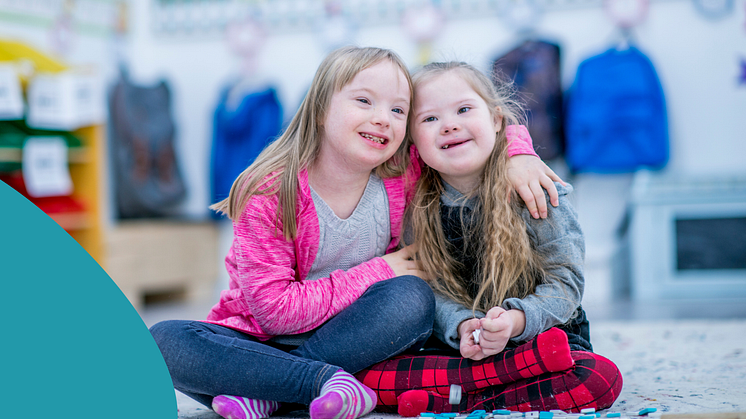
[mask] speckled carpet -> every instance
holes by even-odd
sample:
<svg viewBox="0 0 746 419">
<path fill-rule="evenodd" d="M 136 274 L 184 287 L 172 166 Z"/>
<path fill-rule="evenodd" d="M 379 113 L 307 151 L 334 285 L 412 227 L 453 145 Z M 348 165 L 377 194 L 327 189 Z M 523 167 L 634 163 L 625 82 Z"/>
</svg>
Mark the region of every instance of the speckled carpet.
<svg viewBox="0 0 746 419">
<path fill-rule="evenodd" d="M 676 320 L 654 321 L 599 321 L 592 324 L 591 336 L 595 351 L 615 362 L 623 373 L 624 385 L 622 393 L 610 410 L 622 412 L 636 412 L 644 408 L 655 407 L 661 413 L 706 413 L 746 411 L 746 319 L 734 320 Z M 217 419 L 219 415 L 178 392 L 179 419 Z M 384 418 L 393 419 L 399 416 L 373 412 L 366 419 Z"/>
</svg>

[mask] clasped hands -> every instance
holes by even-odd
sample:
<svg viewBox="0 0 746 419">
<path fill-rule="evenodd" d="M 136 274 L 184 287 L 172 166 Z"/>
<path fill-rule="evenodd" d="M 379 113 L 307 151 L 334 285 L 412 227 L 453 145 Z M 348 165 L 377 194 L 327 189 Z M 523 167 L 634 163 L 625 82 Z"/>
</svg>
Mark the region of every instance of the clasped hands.
<svg viewBox="0 0 746 419">
<path fill-rule="evenodd" d="M 500 307 L 494 307 L 487 312 L 485 317 L 480 319 L 474 318 L 463 321 L 458 328 L 460 340 L 460 352 L 462 357 L 474 360 L 480 360 L 500 353 L 505 347 L 510 339 L 523 333 L 525 326 L 525 314 L 520 310 L 506 310 Z M 473 332 L 480 329 L 479 345 L 475 342 Z"/>
</svg>

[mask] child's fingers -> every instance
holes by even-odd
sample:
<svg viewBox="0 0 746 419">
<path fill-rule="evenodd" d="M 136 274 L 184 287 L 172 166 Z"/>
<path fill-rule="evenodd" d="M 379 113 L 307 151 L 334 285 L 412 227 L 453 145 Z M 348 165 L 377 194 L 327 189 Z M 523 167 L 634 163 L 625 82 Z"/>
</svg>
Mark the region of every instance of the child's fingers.
<svg viewBox="0 0 746 419">
<path fill-rule="evenodd" d="M 507 340 L 508 336 L 504 329 L 499 331 L 494 332 L 490 332 L 485 329 L 484 328 L 480 334 L 480 345 L 483 348 L 502 348 Z"/>
<path fill-rule="evenodd" d="M 506 310 L 501 307 L 497 306 L 496 306 L 492 308 L 485 314 L 485 319 L 494 319 L 498 318 L 501 314 L 505 312 Z"/>
<path fill-rule="evenodd" d="M 487 357 L 488 355 L 483 353 L 481 350 L 479 351 L 478 351 L 474 354 L 468 357 L 470 359 L 477 361 L 481 360 Z"/>
<path fill-rule="evenodd" d="M 534 194 L 529 186 L 525 185 L 522 185 L 515 189 L 519 195 L 524 202 L 531 215 L 535 218 L 539 219 L 539 214 L 537 210 L 536 201 Z"/>
<path fill-rule="evenodd" d="M 506 330 L 502 329 L 495 332 L 491 332 L 486 329 L 482 329 L 480 336 L 480 346 L 483 353 L 488 356 L 498 353 L 503 350 L 509 339 Z"/>
<path fill-rule="evenodd" d="M 541 178 L 540 182 L 542 186 L 546 189 L 548 194 L 550 198 L 550 201 L 553 206 L 557 207 L 559 203 L 558 198 L 558 192 L 551 178 L 548 175 Z"/>
<path fill-rule="evenodd" d="M 501 349 L 483 348 L 482 347 L 481 355 L 482 353 L 483 357 L 487 357 L 495 355 L 501 352 Z"/>
<path fill-rule="evenodd" d="M 475 345 L 465 346 L 462 345 L 460 349 L 461 357 L 471 359 L 477 361 L 482 359 L 488 356 L 484 354 L 479 346 Z"/>
<path fill-rule="evenodd" d="M 460 341 L 459 349 L 462 357 L 477 360 L 487 357 L 482 353 L 482 348 L 475 341 L 473 332 L 478 329 L 480 324 L 479 319 L 474 318 L 474 319 L 465 320 L 459 327 Z"/>
<path fill-rule="evenodd" d="M 483 353 L 487 356 L 492 356 L 502 351 L 506 346 L 509 339 L 507 331 L 495 332 L 489 332 L 484 329 L 480 335 L 480 346 Z"/>
<path fill-rule="evenodd" d="M 422 279 L 431 279 L 426 277 L 426 273 L 418 268 L 417 264 L 412 261 L 407 261 L 403 264 L 404 269 L 400 276 L 403 275 L 409 275 L 416 276 Z"/>
<path fill-rule="evenodd" d="M 402 258 L 405 259 L 411 259 L 415 252 L 414 248 L 414 244 L 411 244 L 397 251 Z"/>
<path fill-rule="evenodd" d="M 462 357 L 474 360 L 479 360 L 484 358 L 487 356 L 479 345 L 474 344 L 473 340 L 463 338 L 460 345 L 460 353 Z"/>
<path fill-rule="evenodd" d="M 474 318 L 463 321 L 459 327 L 459 333 L 462 342 L 469 342 L 469 338 L 473 343 L 473 332 L 480 328 L 480 319 Z"/>
<path fill-rule="evenodd" d="M 534 196 L 536 203 L 537 209 L 539 213 L 541 218 L 547 218 L 547 206 L 544 191 L 541 184 L 538 180 L 532 180 L 529 185 Z"/>
<path fill-rule="evenodd" d="M 394 272 L 395 276 L 412 275 L 425 279 L 425 273 L 419 269 L 417 262 L 406 257 L 406 252 L 412 250 L 405 248 L 395 252 L 385 255 L 382 257 Z"/>
<path fill-rule="evenodd" d="M 552 169 L 547 166 L 547 175 L 552 181 L 556 181 L 560 183 L 564 186 L 567 186 L 566 182 L 563 181 Z"/>
</svg>

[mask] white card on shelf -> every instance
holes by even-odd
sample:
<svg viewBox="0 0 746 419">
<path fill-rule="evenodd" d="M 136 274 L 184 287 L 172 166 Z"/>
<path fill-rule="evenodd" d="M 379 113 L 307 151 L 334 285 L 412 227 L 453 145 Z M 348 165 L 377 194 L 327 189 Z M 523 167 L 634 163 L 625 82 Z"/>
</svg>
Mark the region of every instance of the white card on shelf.
<svg viewBox="0 0 746 419">
<path fill-rule="evenodd" d="M 38 74 L 30 81 L 27 95 L 28 107 L 27 123 L 34 128 L 72 131 L 78 128 L 101 123 L 105 118 L 105 100 L 100 79 L 95 75 L 71 71 L 51 74 L 45 73 Z"/>
<path fill-rule="evenodd" d="M 0 64 L 0 120 L 14 120 L 23 118 L 24 108 L 24 104 L 20 80 L 13 66 Z"/>
<path fill-rule="evenodd" d="M 36 137 L 28 137 L 24 144 L 22 162 L 22 172 L 26 190 L 31 197 L 43 197 L 68 195 L 72 194 L 73 186 L 68 165 L 68 146 L 62 137 L 50 137 L 38 136 Z"/>
</svg>

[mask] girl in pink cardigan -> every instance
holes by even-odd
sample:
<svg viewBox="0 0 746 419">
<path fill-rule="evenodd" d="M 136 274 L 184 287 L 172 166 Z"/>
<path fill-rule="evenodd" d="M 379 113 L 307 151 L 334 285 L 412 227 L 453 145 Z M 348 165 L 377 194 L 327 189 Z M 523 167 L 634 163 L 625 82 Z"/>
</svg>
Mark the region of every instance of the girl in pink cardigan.
<svg viewBox="0 0 746 419">
<path fill-rule="evenodd" d="M 305 100 L 284 134 L 270 146 L 236 180 L 228 198 L 212 207 L 227 214 L 234 222 L 234 240 L 226 259 L 231 284 L 204 321 L 165 321 L 150 328 L 169 369 L 175 388 L 228 418 L 258 419 L 269 416 L 282 402 L 309 405 L 311 419 L 356 418 L 368 413 L 376 406 L 376 394 L 350 374 L 407 350 L 418 350 L 432 332 L 434 297 L 406 248 L 397 251 L 404 210 L 414 182 L 419 176 L 419 165 L 411 163 L 410 151 L 403 145 L 413 92 L 408 70 L 397 54 L 384 49 L 347 47 L 333 52 L 321 63 Z M 544 199 L 534 201 L 536 185 L 543 185 L 557 196 L 551 180 L 557 177 L 535 155 L 516 157 L 512 180 L 525 200 L 535 202 L 534 213 L 537 217 L 546 213 Z M 513 154 L 533 154 L 530 138 L 523 126 L 512 126 Z"/>
</svg>

